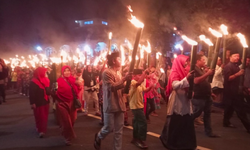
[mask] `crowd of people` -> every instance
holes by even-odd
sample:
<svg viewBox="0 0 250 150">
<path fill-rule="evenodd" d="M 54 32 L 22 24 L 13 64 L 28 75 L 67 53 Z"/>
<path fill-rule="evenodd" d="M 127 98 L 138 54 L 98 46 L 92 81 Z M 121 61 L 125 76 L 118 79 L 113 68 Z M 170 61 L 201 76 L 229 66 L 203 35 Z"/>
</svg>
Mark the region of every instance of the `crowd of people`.
<svg viewBox="0 0 250 150">
<path fill-rule="evenodd" d="M 107 61 L 100 66 L 96 67 L 89 65 L 82 68 L 74 68 L 66 65 L 61 67 L 61 74 L 57 81 L 51 78 L 53 73 L 53 68 L 49 68 L 39 67 L 34 69 L 28 68 L 24 69 L 17 67 L 12 69 L 7 66 L 1 58 L 0 64 L 0 88 L 2 99 L 1 103 L 6 102 L 5 95 L 5 88 L 14 89 L 16 92 L 29 97 L 31 107 L 34 113 L 36 128 L 40 138 L 44 137 L 47 129 L 48 116 L 50 100 L 52 99 L 58 124 L 62 130 L 62 134 L 65 140 L 65 144 L 69 146 L 75 137 L 74 126 L 77 116 L 77 112 L 82 112 L 87 116 L 91 105 L 94 107 L 94 115 L 102 117 L 100 123 L 103 126 L 99 132 L 95 134 L 94 141 L 94 146 L 96 150 L 100 150 L 102 141 L 109 133 L 114 132 L 113 150 L 118 150 L 122 149 L 122 137 L 124 125 L 129 125 L 127 112 L 131 110 L 133 115 L 133 133 L 131 143 L 140 148 L 147 149 L 148 147 L 146 143 L 147 133 L 147 125 L 150 124 L 150 115 L 154 116 L 158 116 L 157 109 L 160 109 L 162 103 L 167 104 L 166 124 L 164 124 L 160 139 L 163 145 L 168 149 L 193 150 L 197 148 L 195 129 L 196 124 L 204 124 L 205 134 L 209 137 L 216 138 L 221 136 L 213 132 L 211 124 L 211 119 L 212 105 L 219 107 L 224 109 L 223 126 L 232 128 L 236 128 L 230 121 L 234 110 L 249 134 L 250 132 L 250 122 L 247 115 L 250 111 L 249 101 L 250 95 L 250 57 L 246 57 L 246 69 L 241 69 L 240 62 L 240 54 L 236 51 L 227 51 L 226 62 L 222 63 L 221 57 L 218 57 L 216 68 L 212 69 L 208 67 L 207 58 L 201 50 L 196 57 L 195 69 L 190 72 L 190 57 L 183 55 L 178 55 L 172 62 L 165 61 L 162 66 L 164 72 L 160 71 L 160 67 L 152 67 L 144 69 L 136 69 L 132 72 L 128 72 L 128 67 L 121 66 L 120 52 L 114 52 L 107 56 Z M 194 85 L 192 99 L 188 98 L 187 94 L 192 78 Z M 124 90 L 126 83 L 132 81 L 128 92 Z M 75 108 L 75 100 L 81 101 L 81 108 Z M 213 75 L 212 83 L 209 83 L 208 78 Z M 243 81 L 243 87 L 240 86 Z"/>
</svg>

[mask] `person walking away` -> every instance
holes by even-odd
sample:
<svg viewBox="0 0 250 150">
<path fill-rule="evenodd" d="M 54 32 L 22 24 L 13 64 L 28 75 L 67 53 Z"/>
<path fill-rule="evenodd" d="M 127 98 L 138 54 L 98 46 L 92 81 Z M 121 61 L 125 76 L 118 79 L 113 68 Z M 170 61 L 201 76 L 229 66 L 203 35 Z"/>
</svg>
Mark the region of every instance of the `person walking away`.
<svg viewBox="0 0 250 150">
<path fill-rule="evenodd" d="M 214 95 L 215 93 L 214 104 L 214 105 L 218 107 L 222 107 L 223 90 L 224 86 L 223 88 L 224 79 L 223 74 L 223 69 L 224 65 L 223 65 L 220 57 L 218 57 L 217 63 L 214 76 L 211 84 L 212 92 Z"/>
<path fill-rule="evenodd" d="M 84 81 L 84 100 L 85 102 L 84 107 L 85 115 L 89 114 L 88 113 L 88 109 L 90 101 L 91 100 L 93 100 L 95 105 L 95 115 L 99 116 L 101 115 L 99 111 L 98 97 L 97 94 L 96 79 L 94 73 L 92 72 L 92 68 L 89 64 L 86 69 L 86 70 L 83 71 L 82 77 Z"/>
<path fill-rule="evenodd" d="M 224 94 L 223 101 L 225 106 L 224 111 L 223 126 L 226 127 L 235 128 L 235 127 L 230 121 L 234 111 L 236 112 L 238 117 L 241 121 L 249 134 L 250 132 L 250 124 L 249 120 L 245 111 L 242 107 L 244 102 L 244 98 L 240 93 L 239 95 L 240 76 L 244 75 L 244 70 L 239 68 L 238 64 L 239 60 L 239 53 L 236 51 L 231 51 L 230 62 L 225 66 L 223 71 L 224 77 Z"/>
<path fill-rule="evenodd" d="M 145 78 L 145 72 L 143 72 L 143 74 L 141 69 L 134 69 L 133 75 L 133 79 L 131 82 L 131 84 L 129 94 L 129 102 L 130 108 L 132 111 L 134 117 L 133 120 L 133 140 L 130 142 L 132 143 L 138 147 L 142 149 L 147 149 L 148 147 L 145 142 L 146 141 L 147 129 L 147 121 L 144 112 L 143 107 L 144 109 L 143 96 L 143 92 L 145 93 L 151 90 L 154 86 L 153 84 L 149 85 L 151 86 L 147 88 L 144 86 L 142 84 Z"/>
<path fill-rule="evenodd" d="M 118 52 L 114 52 L 107 56 L 107 63 L 110 68 L 108 68 L 103 72 L 102 77 L 103 85 L 102 83 L 103 91 L 103 103 L 104 121 L 104 125 L 101 130 L 97 133 L 95 135 L 94 146 L 96 150 L 99 150 L 101 146 L 101 140 L 103 140 L 109 133 L 114 132 L 114 135 L 113 150 L 121 150 L 122 148 L 122 136 L 124 120 L 124 111 L 126 110 L 124 100 L 123 102 L 122 94 L 122 90 L 124 87 L 124 82 L 129 79 L 131 78 L 131 74 L 127 74 L 124 78 L 121 78 L 121 75 L 119 71 L 121 66 L 121 62 L 120 53 Z"/>
<path fill-rule="evenodd" d="M 184 69 L 187 65 L 188 57 L 184 55 L 180 55 L 173 61 L 172 71 L 169 77 L 166 93 L 170 93 L 167 109 L 167 113 L 166 122 L 163 129 L 161 134 L 160 139 L 162 143 L 167 149 L 173 150 L 194 150 L 197 146 L 196 142 L 196 138 L 193 120 L 193 115 L 192 104 L 191 100 L 187 98 L 187 93 L 189 86 L 189 80 L 191 77 L 193 72 L 188 73 L 188 71 Z"/>
<path fill-rule="evenodd" d="M 58 84 L 58 88 L 56 92 L 57 98 L 56 106 L 57 116 L 59 121 L 59 125 L 60 125 L 62 130 L 62 134 L 65 139 L 65 143 L 68 147 L 72 144 L 72 140 L 77 137 L 76 136 L 73 127 L 77 116 L 76 115 L 76 110 L 73 104 L 74 97 L 78 98 L 77 97 L 78 93 L 78 85 L 76 84 L 76 80 L 71 74 L 71 70 L 69 66 L 63 66 L 62 69 L 62 76 L 57 80 Z"/>
<path fill-rule="evenodd" d="M 78 111 L 83 112 L 84 112 L 84 101 L 83 96 L 84 92 L 83 83 L 82 74 L 82 70 L 81 69 L 77 69 L 76 72 L 75 76 L 76 80 L 77 83 L 78 81 L 79 86 L 79 90 L 78 97 L 80 101 L 82 104 L 82 108 L 78 109 Z"/>
<path fill-rule="evenodd" d="M 207 77 L 213 74 L 214 74 L 214 70 L 210 69 L 206 72 L 202 71 L 205 67 L 205 62 L 206 64 L 205 58 L 203 55 L 197 54 L 196 59 L 197 59 L 194 74 L 194 92 L 192 102 L 194 110 L 194 118 L 196 118 L 200 116 L 203 111 L 204 113 L 204 118 L 203 116 L 204 122 L 205 134 L 209 137 L 216 138 L 214 137 L 219 137 L 219 135 L 217 135 L 212 132 L 211 123 L 211 108 L 212 104 L 211 93 L 211 86 L 209 82 L 207 81 Z"/>
<path fill-rule="evenodd" d="M 30 104 L 34 114 L 37 132 L 39 133 L 39 137 L 42 138 L 43 138 L 47 130 L 47 126 L 49 111 L 49 98 L 50 92 L 48 89 L 50 83 L 49 79 L 45 76 L 47 69 L 42 67 L 38 67 L 34 72 L 32 80 L 30 82 L 29 94 L 29 98 Z"/>
</svg>

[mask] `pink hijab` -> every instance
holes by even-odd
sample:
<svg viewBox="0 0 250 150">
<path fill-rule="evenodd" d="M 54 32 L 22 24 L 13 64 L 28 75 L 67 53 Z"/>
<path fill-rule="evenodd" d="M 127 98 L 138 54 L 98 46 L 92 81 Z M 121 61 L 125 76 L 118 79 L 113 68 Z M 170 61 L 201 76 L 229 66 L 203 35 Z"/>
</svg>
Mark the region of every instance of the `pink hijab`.
<svg viewBox="0 0 250 150">
<path fill-rule="evenodd" d="M 167 96 L 169 96 L 171 94 L 172 90 L 172 82 L 177 80 L 179 81 L 186 77 L 187 73 L 188 75 L 188 69 L 187 71 L 184 67 L 185 63 L 189 58 L 188 56 L 182 55 L 178 55 L 178 56 L 174 61 L 172 66 L 172 70 L 169 77 L 166 91 Z"/>
</svg>

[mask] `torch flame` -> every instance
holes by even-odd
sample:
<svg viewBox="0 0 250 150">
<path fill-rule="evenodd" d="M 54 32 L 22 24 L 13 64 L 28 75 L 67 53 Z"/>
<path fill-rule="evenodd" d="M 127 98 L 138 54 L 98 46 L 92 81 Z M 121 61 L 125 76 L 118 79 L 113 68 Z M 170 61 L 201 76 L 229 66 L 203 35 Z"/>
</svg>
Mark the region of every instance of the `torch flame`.
<svg viewBox="0 0 250 150">
<path fill-rule="evenodd" d="M 147 41 L 148 45 L 145 49 L 147 53 L 151 53 L 151 46 L 150 42 Z"/>
<path fill-rule="evenodd" d="M 237 35 L 239 38 L 244 48 L 248 48 L 248 46 L 246 42 L 245 36 L 243 34 L 239 33 Z"/>
<path fill-rule="evenodd" d="M 199 44 L 195 41 L 191 39 L 184 35 L 183 34 L 182 39 L 185 40 L 188 44 L 192 45 L 196 45 Z"/>
<path fill-rule="evenodd" d="M 211 39 L 206 38 L 205 35 L 201 35 L 199 36 L 200 40 L 202 40 L 203 41 L 210 46 L 213 46 L 213 43 L 209 40 Z"/>
<path fill-rule="evenodd" d="M 130 5 L 128 6 L 127 7 L 130 12 L 134 12 L 133 11 Z"/>
<path fill-rule="evenodd" d="M 120 46 L 121 54 L 121 65 L 124 66 L 125 64 L 125 55 L 123 46 Z"/>
<path fill-rule="evenodd" d="M 160 68 L 161 73 L 164 73 L 165 72 L 163 68 Z"/>
<path fill-rule="evenodd" d="M 222 37 L 222 34 L 221 33 L 217 31 L 212 29 L 213 28 L 209 28 L 209 30 L 214 36 L 218 37 Z"/>
<path fill-rule="evenodd" d="M 143 28 L 144 26 L 145 25 L 134 16 L 131 14 L 131 19 L 128 19 L 130 22 L 138 28 Z"/>
<path fill-rule="evenodd" d="M 111 41 L 112 37 L 112 32 L 109 32 L 109 38 Z"/>
<path fill-rule="evenodd" d="M 220 26 L 222 32 L 223 32 L 224 35 L 228 35 L 228 30 L 227 32 L 228 27 L 223 24 Z"/>
<path fill-rule="evenodd" d="M 163 55 L 159 52 L 157 52 L 156 55 L 156 59 L 159 59 L 159 56 Z"/>
</svg>

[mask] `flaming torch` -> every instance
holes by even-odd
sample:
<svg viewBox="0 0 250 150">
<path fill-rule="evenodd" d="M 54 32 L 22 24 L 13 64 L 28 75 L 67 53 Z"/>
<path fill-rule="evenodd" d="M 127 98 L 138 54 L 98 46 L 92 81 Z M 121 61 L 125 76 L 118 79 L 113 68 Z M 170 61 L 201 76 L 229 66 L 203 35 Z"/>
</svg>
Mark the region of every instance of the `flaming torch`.
<svg viewBox="0 0 250 150">
<path fill-rule="evenodd" d="M 222 37 L 222 34 L 217 31 L 210 28 L 209 29 L 209 30 L 213 35 L 217 37 L 216 45 L 215 46 L 214 53 L 211 64 L 210 65 L 210 69 L 215 69 L 217 62 L 219 53 L 220 45 Z M 212 76 L 209 76 L 208 81 L 209 82 L 211 83 L 214 75 L 210 75 Z"/>
<path fill-rule="evenodd" d="M 188 38 L 187 36 L 183 35 L 182 38 L 184 40 L 189 44 L 192 45 L 191 56 L 190 63 L 191 61 L 190 72 L 194 70 L 195 68 L 196 61 L 197 47 L 198 42 L 197 44 L 197 42 L 193 40 Z M 189 82 L 188 97 L 190 100 L 192 97 L 194 82 L 194 77 L 192 74 L 192 77 Z"/>
<path fill-rule="evenodd" d="M 150 56 L 151 50 L 151 46 L 149 42 L 147 40 L 148 45 L 145 50 L 146 50 L 147 54 L 147 66 L 149 69 L 150 65 L 150 60 L 151 54 Z"/>
<path fill-rule="evenodd" d="M 228 33 L 227 29 L 228 27 L 223 24 L 220 26 L 222 33 L 223 31 L 223 59 L 222 60 L 224 65 L 226 62 L 226 40 Z"/>
<path fill-rule="evenodd" d="M 109 37 L 108 50 L 108 54 L 112 53 L 111 52 L 111 44 L 112 36 L 112 32 L 109 32 Z"/>
<path fill-rule="evenodd" d="M 243 47 L 242 60 L 242 68 L 240 69 L 245 69 L 246 65 L 246 60 L 247 50 L 248 46 L 246 42 L 245 36 L 240 33 L 237 34 L 237 35 L 241 42 Z M 240 86 L 239 91 L 242 92 L 244 83 L 244 75 L 242 75 L 240 79 Z"/>
<path fill-rule="evenodd" d="M 134 25 L 134 26 L 138 28 L 137 31 L 136 37 L 133 50 L 132 54 L 132 58 L 129 69 L 129 73 L 132 73 L 134 68 L 135 62 L 136 62 L 135 59 L 137 52 L 137 48 L 138 50 L 139 43 L 141 36 L 144 25 L 141 21 L 139 21 L 136 17 L 131 14 L 131 19 L 128 20 Z M 127 95 L 128 94 L 130 85 L 131 84 L 131 80 L 128 80 L 125 87 L 124 91 Z M 129 8 L 131 9 L 130 11 L 133 9 Z"/>
<path fill-rule="evenodd" d="M 213 43 L 209 40 L 211 39 L 206 38 L 205 35 L 200 35 L 199 37 L 201 41 L 203 41 L 209 46 L 208 53 L 208 57 L 207 66 L 210 66 L 213 54 Z"/>
</svg>

